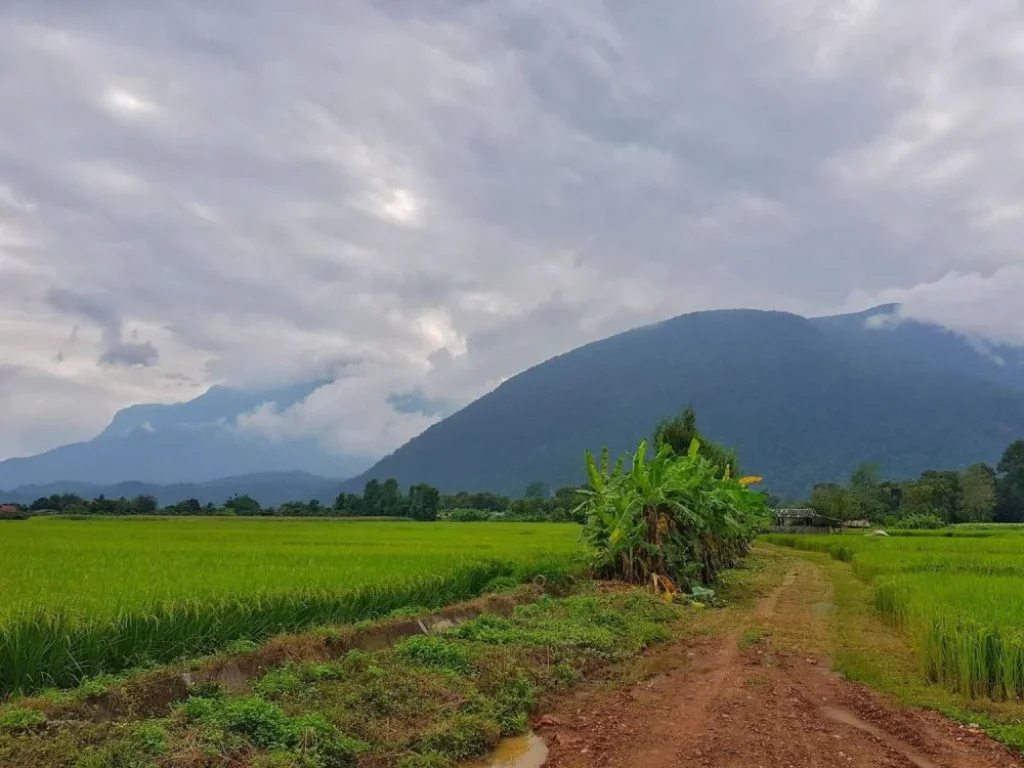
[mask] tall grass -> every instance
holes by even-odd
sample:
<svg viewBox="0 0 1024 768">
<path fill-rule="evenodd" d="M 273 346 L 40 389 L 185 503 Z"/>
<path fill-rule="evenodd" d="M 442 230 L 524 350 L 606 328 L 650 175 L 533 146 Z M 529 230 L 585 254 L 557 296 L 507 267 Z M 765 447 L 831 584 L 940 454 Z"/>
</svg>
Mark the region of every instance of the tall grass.
<svg viewBox="0 0 1024 768">
<path fill-rule="evenodd" d="M 489 581 L 499 576 L 553 575 L 571 568 L 579 539 L 577 526 L 511 524 L 498 530 L 491 525 L 434 526 L 425 524 L 318 521 L 195 520 L 83 521 L 39 520 L 5 526 L 0 543 L 0 694 L 75 684 L 84 677 L 216 651 L 236 639 L 262 640 L 278 632 L 377 617 L 407 605 L 434 607 L 477 596 Z"/>
<path fill-rule="evenodd" d="M 1024 699 L 1024 537 L 1018 527 L 997 528 L 976 526 L 950 536 L 939 532 L 911 537 L 819 536 L 765 536 L 767 542 L 804 550 L 824 552 L 851 563 L 855 574 L 874 585 L 875 605 L 882 615 L 911 634 L 924 676 L 966 696 L 999 699 Z"/>
</svg>

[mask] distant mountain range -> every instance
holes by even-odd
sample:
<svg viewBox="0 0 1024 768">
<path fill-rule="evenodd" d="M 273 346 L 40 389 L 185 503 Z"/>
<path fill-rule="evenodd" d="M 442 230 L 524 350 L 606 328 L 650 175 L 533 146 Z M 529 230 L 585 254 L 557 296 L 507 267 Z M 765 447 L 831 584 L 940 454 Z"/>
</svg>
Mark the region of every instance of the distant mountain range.
<svg viewBox="0 0 1024 768">
<path fill-rule="evenodd" d="M 911 477 L 928 468 L 957 468 L 978 461 L 996 462 L 1009 441 L 1024 437 L 1024 349 L 985 346 L 935 326 L 900 318 L 897 306 L 884 306 L 862 313 L 810 319 L 781 312 L 726 310 L 689 314 L 586 345 L 527 370 L 422 433 L 345 486 L 353 491 L 370 478 L 396 477 L 402 485 L 426 481 L 446 491 L 481 489 L 520 495 L 529 483 L 540 480 L 552 488 L 583 481 L 582 449 L 608 446 L 614 455 L 632 450 L 663 419 L 691 403 L 704 433 L 738 450 L 743 470 L 765 476 L 765 487 L 785 497 L 806 494 L 815 482 L 845 479 L 861 461 L 878 462 L 890 476 Z"/>
<path fill-rule="evenodd" d="M 189 402 L 168 405 L 154 404 L 132 406 L 117 413 L 106 430 L 91 440 L 59 447 L 35 456 L 0 461 L 0 489 L 65 482 L 89 483 L 100 487 L 134 480 L 149 484 L 204 483 L 221 478 L 267 472 L 280 473 L 301 472 L 338 478 L 349 477 L 369 467 L 375 457 L 338 456 L 326 452 L 313 440 L 273 441 L 237 430 L 237 418 L 269 403 L 282 410 L 306 399 L 312 392 L 330 382 L 315 381 L 272 390 L 246 391 L 217 386 Z"/>
<path fill-rule="evenodd" d="M 302 401 L 326 381 L 255 393 L 216 387 L 188 404 L 135 406 L 121 411 L 98 438 L 31 457 L 0 462 L 0 488 L 31 485 L 3 494 L 5 500 L 26 500 L 65 489 L 88 495 L 154 495 L 164 503 L 191 497 L 218 503 L 235 493 L 249 493 L 265 504 L 316 497 L 329 502 L 339 490 L 360 491 L 367 479 L 395 477 L 403 486 L 424 481 L 445 491 L 488 490 L 517 496 L 534 480 L 553 488 L 583 481 L 582 449 L 609 446 L 614 455 L 630 450 L 662 420 L 689 404 L 696 408 L 701 430 L 720 442 L 736 447 L 744 470 L 765 476 L 765 487 L 782 496 L 804 495 L 816 481 L 844 479 L 860 461 L 877 461 L 890 476 L 911 477 L 928 468 L 956 468 L 981 460 L 995 462 L 1009 441 L 1024 437 L 1024 349 L 985 345 L 932 325 L 902 318 L 896 305 L 861 313 L 809 319 L 781 312 L 726 310 L 687 314 L 580 347 L 512 377 L 492 392 L 446 418 L 369 468 L 369 458 L 332 456 L 310 441 L 274 443 L 233 430 L 237 417 L 270 402 L 282 409 Z"/>
<path fill-rule="evenodd" d="M 71 493 L 91 499 L 101 496 L 113 499 L 124 497 L 131 498 L 142 495 L 154 496 L 162 507 L 195 497 L 203 506 L 210 502 L 219 506 L 234 495 L 249 495 L 260 501 L 263 506 L 276 506 L 289 501 L 307 501 L 315 498 L 327 503 L 333 502 L 339 491 L 341 481 L 298 472 L 264 472 L 220 479 L 202 483 L 155 484 L 131 481 L 107 485 L 70 481 L 63 481 L 40 485 L 23 485 L 11 491 L 0 492 L 0 502 L 28 504 L 39 498 L 64 493 Z"/>
</svg>

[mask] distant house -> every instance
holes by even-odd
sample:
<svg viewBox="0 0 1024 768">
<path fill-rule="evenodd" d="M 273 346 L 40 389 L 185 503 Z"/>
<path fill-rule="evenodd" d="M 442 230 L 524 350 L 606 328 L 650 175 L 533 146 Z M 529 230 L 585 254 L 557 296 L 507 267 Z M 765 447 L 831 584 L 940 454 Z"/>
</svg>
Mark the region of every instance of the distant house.
<svg viewBox="0 0 1024 768">
<path fill-rule="evenodd" d="M 16 519 L 24 516 L 23 511 L 17 505 L 9 504 L 0 504 L 0 519 Z"/>
<path fill-rule="evenodd" d="M 844 521 L 840 524 L 843 528 L 864 529 L 871 527 L 871 522 L 868 520 L 860 519 L 858 520 L 850 520 Z"/>
<path fill-rule="evenodd" d="M 800 508 L 796 509 L 774 509 L 774 526 L 773 530 L 778 531 L 782 530 L 815 529 L 828 529 L 839 525 L 839 521 L 820 515 L 812 508 Z"/>
</svg>

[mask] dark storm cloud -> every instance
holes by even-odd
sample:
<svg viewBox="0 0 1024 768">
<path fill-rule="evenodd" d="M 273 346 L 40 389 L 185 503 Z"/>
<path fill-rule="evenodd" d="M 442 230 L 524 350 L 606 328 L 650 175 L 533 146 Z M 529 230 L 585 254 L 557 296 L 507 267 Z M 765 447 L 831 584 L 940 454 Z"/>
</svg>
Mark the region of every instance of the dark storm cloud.
<svg viewBox="0 0 1024 768">
<path fill-rule="evenodd" d="M 100 365 L 115 367 L 121 366 L 130 367 L 137 366 L 146 367 L 154 365 L 159 361 L 159 351 L 150 341 L 138 342 L 134 332 L 132 341 L 122 340 L 123 330 L 121 317 L 109 298 L 85 295 L 66 289 L 50 289 L 46 298 L 48 304 L 56 310 L 97 324 L 102 330 L 104 348 L 97 361 Z M 58 353 L 58 362 L 64 362 L 65 356 L 61 349 Z M 73 330 L 72 337 L 78 332 Z"/>
</svg>

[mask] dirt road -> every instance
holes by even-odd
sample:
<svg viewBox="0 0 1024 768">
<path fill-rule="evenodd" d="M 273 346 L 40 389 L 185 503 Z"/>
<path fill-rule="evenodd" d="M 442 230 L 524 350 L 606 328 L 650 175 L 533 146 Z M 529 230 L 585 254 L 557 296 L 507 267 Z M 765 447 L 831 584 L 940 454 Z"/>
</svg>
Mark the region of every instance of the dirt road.
<svg viewBox="0 0 1024 768">
<path fill-rule="evenodd" d="M 548 766 L 555 768 L 699 768 L 823 768 L 837 766 L 912 768 L 1005 768 L 1024 765 L 1017 755 L 979 731 L 951 721 L 934 712 L 897 708 L 866 687 L 847 682 L 831 671 L 827 658 L 797 651 L 773 651 L 772 634 L 822 633 L 826 624 L 794 598 L 809 580 L 820 579 L 813 564 L 801 562 L 795 564 L 780 586 L 760 602 L 752 617 L 767 637 L 736 632 L 661 649 L 646 660 L 655 673 L 648 681 L 620 690 L 596 687 L 557 702 L 534 725 L 549 746 Z"/>
</svg>

